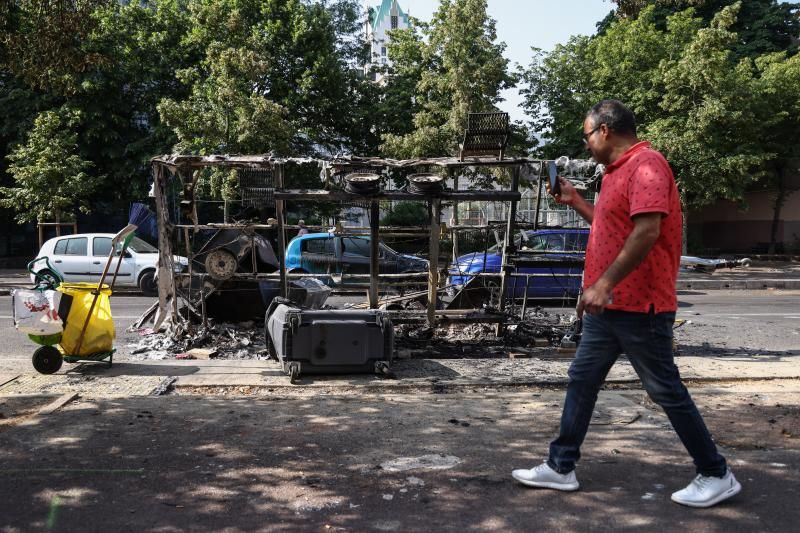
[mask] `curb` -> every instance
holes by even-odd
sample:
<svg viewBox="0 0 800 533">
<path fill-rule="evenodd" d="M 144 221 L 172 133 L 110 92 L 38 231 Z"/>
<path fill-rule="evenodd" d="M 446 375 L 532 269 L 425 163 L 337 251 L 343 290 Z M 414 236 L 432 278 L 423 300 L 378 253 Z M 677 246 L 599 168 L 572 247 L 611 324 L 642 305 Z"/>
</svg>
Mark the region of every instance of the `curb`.
<svg viewBox="0 0 800 533">
<path fill-rule="evenodd" d="M 677 290 L 701 289 L 706 290 L 752 290 L 775 289 L 800 289 L 800 279 L 766 279 L 744 280 L 729 280 L 721 279 L 719 280 L 678 280 L 676 284 Z"/>
</svg>

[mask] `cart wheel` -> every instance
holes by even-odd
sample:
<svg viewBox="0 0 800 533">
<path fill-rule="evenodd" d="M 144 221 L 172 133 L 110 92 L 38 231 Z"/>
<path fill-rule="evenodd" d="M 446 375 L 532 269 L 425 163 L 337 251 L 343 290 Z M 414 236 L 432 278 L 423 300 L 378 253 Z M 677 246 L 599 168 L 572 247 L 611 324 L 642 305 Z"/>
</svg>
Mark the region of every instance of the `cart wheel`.
<svg viewBox="0 0 800 533">
<path fill-rule="evenodd" d="M 60 284 L 60 280 L 51 270 L 47 269 L 43 269 L 36 273 L 37 280 L 41 282 L 44 287 L 50 290 L 52 290 Z"/>
<path fill-rule="evenodd" d="M 32 358 L 33 367 L 40 373 L 45 374 L 51 374 L 56 372 L 61 368 L 63 361 L 62 356 L 58 349 L 52 346 L 42 346 L 35 351 Z"/>
</svg>

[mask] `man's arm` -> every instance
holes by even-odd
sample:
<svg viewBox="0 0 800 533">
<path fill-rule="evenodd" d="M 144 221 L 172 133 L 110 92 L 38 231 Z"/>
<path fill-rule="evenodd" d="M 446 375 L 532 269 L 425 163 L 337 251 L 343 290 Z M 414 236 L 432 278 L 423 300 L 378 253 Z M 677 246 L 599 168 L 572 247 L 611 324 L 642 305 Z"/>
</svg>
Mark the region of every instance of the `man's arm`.
<svg viewBox="0 0 800 533">
<path fill-rule="evenodd" d="M 558 176 L 560 192 L 552 195 L 557 202 L 570 206 L 590 224 L 592 223 L 593 219 L 594 206 L 590 203 L 586 201 L 569 181 L 563 177 Z M 550 191 L 549 183 L 546 187 L 549 193 Z"/>
<path fill-rule="evenodd" d="M 579 319 L 583 314 L 584 310 L 591 314 L 600 314 L 608 303 L 613 288 L 619 283 L 640 264 L 655 243 L 659 236 L 662 213 L 653 212 L 640 214 L 633 217 L 634 227 L 616 258 L 596 282 L 591 286 L 586 288 L 578 305 L 577 312 Z"/>
</svg>

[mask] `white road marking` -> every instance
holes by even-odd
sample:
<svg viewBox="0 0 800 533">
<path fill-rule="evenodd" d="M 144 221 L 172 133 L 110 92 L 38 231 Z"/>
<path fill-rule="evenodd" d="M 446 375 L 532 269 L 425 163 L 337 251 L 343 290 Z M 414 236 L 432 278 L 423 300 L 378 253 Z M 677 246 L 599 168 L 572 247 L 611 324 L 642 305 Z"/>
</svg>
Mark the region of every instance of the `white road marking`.
<svg viewBox="0 0 800 533">
<path fill-rule="evenodd" d="M 688 311 L 682 311 L 678 314 L 685 316 L 714 317 L 739 318 L 742 317 L 757 317 L 761 316 L 768 317 L 774 316 L 775 317 L 781 317 L 791 319 L 800 319 L 798 316 L 784 313 L 701 313 L 697 314 L 696 312 Z"/>
</svg>

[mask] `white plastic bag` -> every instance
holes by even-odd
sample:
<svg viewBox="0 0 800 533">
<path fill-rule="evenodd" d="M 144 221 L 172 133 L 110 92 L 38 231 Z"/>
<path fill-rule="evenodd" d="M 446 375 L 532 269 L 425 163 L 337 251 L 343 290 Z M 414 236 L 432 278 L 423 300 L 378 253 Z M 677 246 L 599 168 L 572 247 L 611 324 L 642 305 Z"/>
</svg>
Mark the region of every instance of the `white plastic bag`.
<svg viewBox="0 0 800 533">
<path fill-rule="evenodd" d="M 12 292 L 14 319 L 16 329 L 23 333 L 37 335 L 52 335 L 63 332 L 63 322 L 58 313 L 58 309 L 62 293 L 51 290 L 40 291 L 36 290 L 17 289 Z"/>
</svg>

